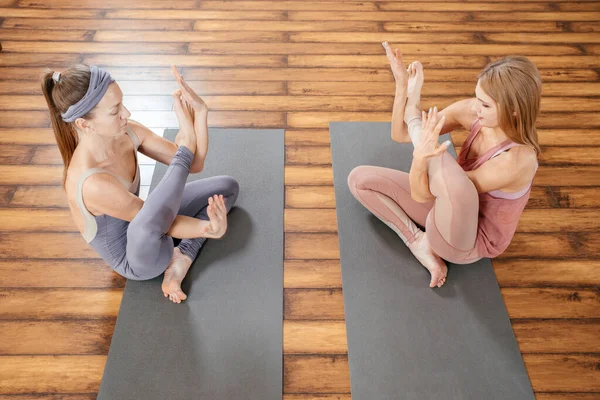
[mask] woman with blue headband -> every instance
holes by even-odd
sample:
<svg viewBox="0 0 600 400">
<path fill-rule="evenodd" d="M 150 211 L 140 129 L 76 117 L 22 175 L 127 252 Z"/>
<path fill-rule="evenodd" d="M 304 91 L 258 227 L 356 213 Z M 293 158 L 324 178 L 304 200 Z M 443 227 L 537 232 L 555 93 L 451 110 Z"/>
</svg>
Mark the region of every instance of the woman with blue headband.
<svg viewBox="0 0 600 400">
<path fill-rule="evenodd" d="M 187 297 L 181 289 L 181 283 L 206 238 L 220 239 L 227 230 L 227 214 L 237 199 L 240 185 L 230 176 L 217 176 L 186 183 L 189 174 L 202 171 L 208 150 L 207 105 L 185 82 L 173 65 L 173 72 L 180 86 L 173 94 L 174 108 L 179 124 L 179 132 L 174 142 L 167 141 L 139 123 L 128 119 L 131 114 L 123 104 L 123 93 L 109 73 L 98 67 L 78 64 L 62 72 L 46 71 L 42 81 L 42 89 L 48 105 L 53 129 L 64 164 L 63 185 L 74 220 L 83 237 L 116 272 L 129 279 L 144 280 L 155 278 L 164 272 L 162 287 L 163 295 L 178 304 Z M 145 201 L 139 198 L 140 176 L 137 151 L 169 166 L 163 178 Z M 182 239 L 176 248 L 173 238 Z"/>
</svg>

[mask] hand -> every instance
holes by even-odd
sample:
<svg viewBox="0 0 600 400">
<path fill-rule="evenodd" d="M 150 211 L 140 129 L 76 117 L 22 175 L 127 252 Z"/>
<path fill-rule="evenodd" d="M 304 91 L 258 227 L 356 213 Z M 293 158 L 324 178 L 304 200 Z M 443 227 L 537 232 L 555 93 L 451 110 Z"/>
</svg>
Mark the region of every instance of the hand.
<svg viewBox="0 0 600 400">
<path fill-rule="evenodd" d="M 408 78 L 408 74 L 407 69 L 405 69 L 401 52 L 397 49 L 393 52 L 388 43 L 386 42 L 381 43 L 385 49 L 386 53 L 395 80 L 397 85 L 400 85 L 405 88 L 407 87 Z"/>
<path fill-rule="evenodd" d="M 202 235 L 211 238 L 219 239 L 224 235 L 227 229 L 227 210 L 222 195 L 215 195 L 208 199 L 209 204 L 207 208 L 207 213 L 210 220 L 208 225 L 203 228 Z"/>
<path fill-rule="evenodd" d="M 422 125 L 421 138 L 419 143 L 415 143 L 415 148 L 413 152 L 413 159 L 426 160 L 430 158 L 439 156 L 445 152 L 450 145 L 450 141 L 447 141 L 440 145 L 439 144 L 439 135 L 445 121 L 445 115 L 438 119 L 438 114 L 437 107 L 432 108 L 427 115 L 423 110 L 422 113 Z"/>
<path fill-rule="evenodd" d="M 184 99 L 192 106 L 194 110 L 199 111 L 208 111 L 208 108 L 206 104 L 189 86 L 184 79 L 180 74 L 175 65 L 172 65 L 172 71 L 180 87 L 181 92 Z"/>
</svg>

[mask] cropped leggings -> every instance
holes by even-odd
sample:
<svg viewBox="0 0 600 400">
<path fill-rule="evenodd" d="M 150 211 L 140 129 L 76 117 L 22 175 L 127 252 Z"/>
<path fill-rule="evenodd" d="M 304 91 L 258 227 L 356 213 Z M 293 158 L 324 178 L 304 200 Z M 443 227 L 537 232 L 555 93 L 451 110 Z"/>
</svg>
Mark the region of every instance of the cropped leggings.
<svg viewBox="0 0 600 400">
<path fill-rule="evenodd" d="M 392 225 L 404 236 L 409 245 L 414 241 L 415 223 L 425 228 L 425 233 L 433 251 L 443 259 L 456 264 L 466 264 L 474 262 L 482 258 L 477 255 L 476 242 L 478 230 L 479 197 L 475 186 L 454 158 L 446 151 L 440 156 L 429 159 L 428 170 L 429 188 L 435 200 L 423 203 L 412 200 L 408 173 L 396 170 L 374 166 L 360 166 L 355 168 L 348 177 L 349 188 L 356 199 L 372 213 L 387 224 Z M 421 132 L 421 119 L 413 119 L 409 124 L 410 138 L 418 138 Z M 382 196 L 385 196 L 399 207 L 390 207 Z"/>
<path fill-rule="evenodd" d="M 209 221 L 207 213 L 208 198 L 216 194 L 222 194 L 228 213 L 236 201 L 239 193 L 239 183 L 230 176 L 217 176 L 186 183 L 190 168 L 194 155 L 190 150 L 182 146 L 177 151 L 163 178 L 149 195 L 142 208 L 130 223 L 127 229 L 126 260 L 114 270 L 128 279 L 139 280 L 152 279 L 165 271 L 173 257 L 174 239 L 167 234 L 177 215 L 183 215 Z M 206 238 L 182 239 L 178 246 L 182 253 L 194 260 Z"/>
</svg>

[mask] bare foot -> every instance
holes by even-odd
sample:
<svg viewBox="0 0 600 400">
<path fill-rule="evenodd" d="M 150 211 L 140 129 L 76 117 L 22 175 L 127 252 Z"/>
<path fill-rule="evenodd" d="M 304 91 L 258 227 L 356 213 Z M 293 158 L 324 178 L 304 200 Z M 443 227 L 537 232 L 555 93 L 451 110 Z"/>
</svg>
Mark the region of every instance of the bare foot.
<svg viewBox="0 0 600 400">
<path fill-rule="evenodd" d="M 415 61 L 408 66 L 408 75 L 407 98 L 406 113 L 412 113 L 416 110 L 417 111 L 416 115 L 411 115 L 411 118 L 415 116 L 421 116 L 421 110 L 420 106 L 421 92 L 424 81 L 423 65 L 419 61 Z"/>
<path fill-rule="evenodd" d="M 425 76 L 423 73 L 423 64 L 415 60 L 411 65 L 408 66 L 408 85 L 406 94 L 407 98 L 406 107 L 408 108 L 412 107 L 418 109 L 419 111 L 418 115 L 421 116 L 421 89 L 423 89 L 423 83 L 425 80 Z"/>
<path fill-rule="evenodd" d="M 416 240 L 408 246 L 412 253 L 431 274 L 430 288 L 441 287 L 445 282 L 448 270 L 448 269 L 444 261 L 437 255 L 433 251 L 427 239 L 427 235 L 422 232 L 418 232 L 416 235 Z"/>
<path fill-rule="evenodd" d="M 169 299 L 175 303 L 180 303 L 188 297 L 181 289 L 181 284 L 187 273 L 192 263 L 192 260 L 183 254 L 181 252 L 177 246 L 174 250 L 173 257 L 170 264 L 165 271 L 161 288 L 165 297 L 169 296 Z"/>
</svg>

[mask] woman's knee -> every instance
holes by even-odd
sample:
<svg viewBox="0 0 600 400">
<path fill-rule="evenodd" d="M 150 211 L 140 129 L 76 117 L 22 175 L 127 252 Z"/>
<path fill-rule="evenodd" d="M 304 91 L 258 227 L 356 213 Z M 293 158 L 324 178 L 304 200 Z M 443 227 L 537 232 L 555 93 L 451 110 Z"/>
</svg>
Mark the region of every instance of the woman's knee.
<svg viewBox="0 0 600 400">
<path fill-rule="evenodd" d="M 240 188 L 239 182 L 234 178 L 230 176 L 221 176 L 223 187 L 221 193 L 226 199 L 226 204 L 228 211 L 234 205 L 237 200 L 239 196 Z"/>
<path fill-rule="evenodd" d="M 367 181 L 366 177 L 373 172 L 374 167 L 366 165 L 362 165 L 356 167 L 352 170 L 348 176 L 347 183 L 349 187 L 351 192 L 354 193 L 358 190 L 364 189 L 368 189 Z"/>
</svg>

